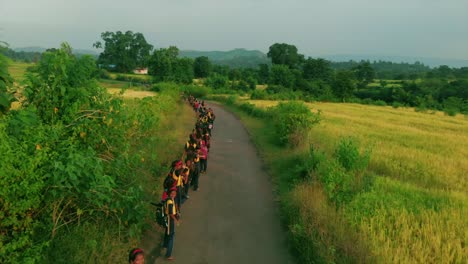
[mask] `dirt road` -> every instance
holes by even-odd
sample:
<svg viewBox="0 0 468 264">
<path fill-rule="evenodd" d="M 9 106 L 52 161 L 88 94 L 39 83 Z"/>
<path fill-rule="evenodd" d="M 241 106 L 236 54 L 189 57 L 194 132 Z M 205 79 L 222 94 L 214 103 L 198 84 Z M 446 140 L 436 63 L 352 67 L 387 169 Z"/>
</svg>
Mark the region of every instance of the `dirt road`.
<svg viewBox="0 0 468 264">
<path fill-rule="evenodd" d="M 190 199 L 185 202 L 181 209 L 182 220 L 181 224 L 176 230 L 173 254 L 175 260 L 171 263 L 198 264 L 261 263 L 282 264 L 293 263 L 286 244 L 286 235 L 280 226 L 278 210 L 272 194 L 272 186 L 267 175 L 263 172 L 260 161 L 244 127 L 233 115 L 217 105 L 211 104 L 217 117 L 213 131 L 212 146 L 209 155 L 207 173 L 200 176 L 200 189 L 195 192 L 190 189 Z M 167 262 L 160 256 L 155 263 Z M 148 263 L 154 263 L 150 257 Z"/>
</svg>

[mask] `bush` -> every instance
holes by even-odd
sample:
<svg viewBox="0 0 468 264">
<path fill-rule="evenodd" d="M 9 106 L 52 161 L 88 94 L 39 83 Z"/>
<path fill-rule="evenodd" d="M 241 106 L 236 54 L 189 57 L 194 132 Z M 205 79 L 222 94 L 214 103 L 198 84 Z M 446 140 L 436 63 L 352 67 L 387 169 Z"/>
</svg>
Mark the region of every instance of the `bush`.
<svg viewBox="0 0 468 264">
<path fill-rule="evenodd" d="M 297 146 L 305 141 L 308 135 L 309 130 L 312 126 L 320 121 L 320 113 L 312 113 L 310 109 L 302 102 L 290 102 L 286 103 L 281 103 L 269 111 L 273 118 L 272 119 L 278 139 L 278 143 L 282 145 Z"/>
<path fill-rule="evenodd" d="M 333 160 L 325 160 L 317 165 L 317 172 L 326 192 L 328 199 L 333 202 L 339 207 L 349 202 L 360 192 L 370 189 L 373 183 L 374 177 L 364 173 L 367 167 L 370 159 L 370 150 L 366 150 L 364 153 L 360 153 L 358 144 L 353 139 L 341 139 L 335 150 Z"/>
<path fill-rule="evenodd" d="M 381 100 L 377 100 L 373 102 L 373 105 L 382 106 L 387 106 L 387 103 L 385 101 Z"/>
<path fill-rule="evenodd" d="M 341 139 L 336 148 L 334 154 L 334 156 L 339 163 L 348 171 L 361 171 L 367 168 L 370 158 L 370 150 L 366 150 L 364 153 L 360 153 L 359 146 L 353 139 L 349 138 L 347 139 Z"/>
<path fill-rule="evenodd" d="M 168 82 L 159 82 L 161 83 L 157 83 L 152 86 L 151 91 L 157 92 L 172 91 L 179 91 L 180 87 L 180 86 L 174 83 Z"/>
<path fill-rule="evenodd" d="M 316 151 L 313 145 L 310 145 L 309 151 L 304 154 L 300 156 L 295 164 L 297 164 L 295 168 L 295 174 L 299 175 L 303 180 L 308 179 L 315 180 L 314 177 L 315 173 L 317 170 L 320 163 L 325 160 L 326 156 L 323 152 Z"/>
<path fill-rule="evenodd" d="M 392 103 L 392 107 L 396 109 L 400 107 L 404 107 L 402 106 L 404 105 L 399 102 L 396 102 L 396 101 Z"/>
<path fill-rule="evenodd" d="M 103 79 L 112 79 L 111 75 L 110 74 L 107 70 L 103 69 L 100 69 L 99 72 L 99 77 Z"/>
<path fill-rule="evenodd" d="M 254 90 L 251 95 L 250 98 L 253 100 L 262 100 L 267 99 L 268 94 L 267 93 L 265 90 Z"/>
<path fill-rule="evenodd" d="M 213 89 L 217 89 L 226 88 L 227 86 L 228 80 L 225 76 L 217 74 L 212 74 L 214 75 L 206 79 L 205 84 L 206 85 L 213 88 Z"/>
<path fill-rule="evenodd" d="M 209 87 L 192 85 L 185 85 L 187 86 L 182 86 L 181 89 L 184 93 L 188 95 L 192 95 L 197 98 L 202 98 L 211 93 L 211 89 Z"/>
<path fill-rule="evenodd" d="M 267 112 L 264 110 L 257 107 L 253 104 L 249 103 L 244 103 L 240 105 L 239 104 L 239 108 L 246 113 L 251 116 L 262 118 L 267 116 Z"/>
</svg>

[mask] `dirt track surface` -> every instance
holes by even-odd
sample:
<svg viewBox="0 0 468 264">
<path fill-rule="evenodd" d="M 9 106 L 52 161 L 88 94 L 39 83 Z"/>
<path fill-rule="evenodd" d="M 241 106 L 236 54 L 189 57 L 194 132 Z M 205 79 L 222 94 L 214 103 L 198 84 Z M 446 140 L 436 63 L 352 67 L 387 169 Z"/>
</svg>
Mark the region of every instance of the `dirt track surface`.
<svg viewBox="0 0 468 264">
<path fill-rule="evenodd" d="M 217 117 L 214 126 L 211 149 L 209 155 L 207 173 L 200 176 L 200 186 L 198 191 L 189 190 L 190 199 L 185 202 L 181 209 L 181 224 L 176 229 L 172 263 L 197 264 L 261 263 L 282 264 L 293 263 L 286 244 L 286 235 L 280 225 L 278 209 L 274 201 L 272 190 L 272 185 L 269 181 L 269 176 L 263 172 L 260 161 L 245 129 L 238 119 L 230 113 L 215 104 L 211 104 Z M 167 261 L 160 257 L 154 262 L 149 255 L 146 263 L 162 263 Z"/>
</svg>

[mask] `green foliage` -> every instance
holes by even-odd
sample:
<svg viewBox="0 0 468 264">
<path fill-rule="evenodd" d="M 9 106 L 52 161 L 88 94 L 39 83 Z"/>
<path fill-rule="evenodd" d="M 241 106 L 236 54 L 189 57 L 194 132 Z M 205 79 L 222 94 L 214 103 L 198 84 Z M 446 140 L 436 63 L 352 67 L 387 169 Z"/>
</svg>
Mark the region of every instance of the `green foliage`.
<svg viewBox="0 0 468 264">
<path fill-rule="evenodd" d="M 271 58 L 273 64 L 280 65 L 284 65 L 290 68 L 294 68 L 300 64 L 301 64 L 304 59 L 303 55 L 299 54 L 297 49 L 294 45 L 290 45 L 285 43 L 276 43 L 269 47 L 269 51 L 267 54 L 268 57 Z"/>
<path fill-rule="evenodd" d="M 147 43 L 142 33 L 133 33 L 132 31 L 120 32 L 122 31 L 112 32 L 107 31 L 100 34 L 104 42 L 104 45 L 99 41 L 92 45 L 98 48 L 104 48 L 104 51 L 99 56 L 98 63 L 115 71 L 124 73 L 133 71 L 136 67 L 143 67 L 147 65 L 148 59 L 153 46 Z M 114 64 L 114 67 L 110 66 Z"/>
<path fill-rule="evenodd" d="M 137 110 L 128 111 L 121 99 L 112 97 L 96 84 L 95 77 L 97 72 L 94 60 L 85 56 L 78 58 L 71 54 L 69 45 L 64 44 L 61 49 L 44 53 L 42 59 L 28 76 L 23 107 L 0 117 L 0 192 L 0 263 L 30 263 L 39 262 L 44 252 L 56 236 L 66 236 L 68 230 L 85 223 L 111 224 L 119 227 L 122 238 L 140 235 L 148 209 L 144 197 L 144 183 L 135 176 L 136 171 L 145 166 L 144 159 L 154 160 L 157 155 L 143 152 L 146 146 L 152 146 L 156 140 L 154 130 L 158 128 L 162 116 L 174 109 L 179 93 L 178 87 L 171 84 L 163 86 L 157 99 L 142 99 Z"/>
<path fill-rule="evenodd" d="M 303 68 L 303 77 L 308 80 L 322 80 L 329 81 L 331 80 L 333 75 L 333 71 L 331 67 L 330 66 L 330 62 L 321 58 L 315 59 L 309 57 L 304 63 Z"/>
<path fill-rule="evenodd" d="M 276 117 L 272 120 L 277 136 L 278 143 L 282 145 L 297 146 L 306 143 L 305 139 L 306 139 L 310 128 L 315 124 L 319 123 L 320 119 L 320 113 L 312 113 L 310 109 L 307 106 L 300 102 L 279 103 L 276 107 L 270 109 L 270 115 Z"/>
<path fill-rule="evenodd" d="M 335 159 L 325 160 L 318 164 L 317 169 L 318 178 L 322 184 L 328 199 L 334 203 L 338 208 L 352 201 L 355 196 L 359 193 L 367 190 L 372 186 L 373 176 L 365 173 L 370 159 L 370 151 L 368 150 L 363 153 L 360 153 L 358 144 L 353 139 L 341 139 L 333 154 Z"/>
<path fill-rule="evenodd" d="M 341 166 L 348 171 L 363 171 L 368 165 L 370 158 L 370 150 L 367 150 L 363 153 L 360 152 L 358 144 L 356 141 L 350 138 L 346 139 L 342 138 L 335 149 L 334 156 Z"/>
<path fill-rule="evenodd" d="M 269 84 L 278 85 L 288 88 L 292 88 L 294 84 L 295 80 L 295 78 L 293 72 L 285 65 L 273 65 L 271 68 L 269 79 Z"/>
<path fill-rule="evenodd" d="M 210 60 L 205 56 L 201 56 L 196 58 L 195 57 L 194 66 L 194 74 L 196 78 L 204 78 L 208 77 L 212 69 L 212 66 Z"/>
<path fill-rule="evenodd" d="M 129 82 L 135 84 L 143 84 L 147 85 L 151 83 L 151 81 L 150 79 L 146 79 L 135 76 L 125 75 L 121 74 L 117 74 L 117 75 L 115 78 L 115 80 L 126 82 Z M 103 74 L 100 74 L 101 78 L 103 78 L 102 75 Z M 111 79 L 109 74 L 108 78 L 110 79 Z M 109 79 L 107 78 L 105 78 L 105 79 Z"/>
<path fill-rule="evenodd" d="M 335 96 L 343 100 L 344 101 L 352 96 L 356 88 L 356 85 L 354 79 L 353 73 L 348 71 L 341 71 L 337 73 L 334 81 L 332 87 Z"/>
<path fill-rule="evenodd" d="M 186 85 L 181 87 L 181 91 L 188 95 L 192 95 L 197 98 L 203 98 L 209 94 L 211 93 L 211 89 L 209 87 L 192 85 Z"/>
<path fill-rule="evenodd" d="M 253 100 L 262 100 L 267 99 L 268 93 L 264 90 L 254 90 L 251 94 L 250 98 Z"/>
<path fill-rule="evenodd" d="M 0 114 L 7 112 L 10 108 L 12 102 L 16 100 L 14 96 L 13 95 L 15 91 L 12 88 L 13 79 L 11 77 L 8 72 L 8 65 L 7 60 L 1 53 L 0 55 Z"/>
<path fill-rule="evenodd" d="M 179 51 L 177 47 L 172 46 L 166 49 L 162 48 L 154 51 L 150 58 L 149 63 L 149 74 L 154 76 L 156 81 L 170 81 L 187 84 L 191 84 L 194 76 L 193 60 L 188 58 L 178 58 Z"/>
<path fill-rule="evenodd" d="M 219 89 L 226 88 L 228 84 L 228 80 L 225 76 L 218 74 L 215 73 L 208 78 L 206 79 L 205 84 L 206 86 L 211 87 L 214 89 Z"/>
<path fill-rule="evenodd" d="M 374 70 L 368 61 L 364 62 L 361 62 L 360 64 L 353 68 L 354 74 L 355 75 L 357 80 L 360 84 L 360 86 L 364 87 L 365 86 L 373 81 L 375 77 L 375 72 Z"/>
<path fill-rule="evenodd" d="M 243 103 L 237 106 L 244 112 L 251 116 L 261 118 L 267 117 L 269 114 L 268 112 L 255 106 L 255 105 L 248 103 Z"/>
</svg>

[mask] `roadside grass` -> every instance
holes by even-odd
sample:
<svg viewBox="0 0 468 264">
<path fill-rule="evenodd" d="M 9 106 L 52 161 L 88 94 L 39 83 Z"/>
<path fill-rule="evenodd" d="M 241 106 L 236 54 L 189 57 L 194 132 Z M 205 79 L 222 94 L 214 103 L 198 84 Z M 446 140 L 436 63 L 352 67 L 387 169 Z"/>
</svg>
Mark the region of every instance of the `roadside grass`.
<svg viewBox="0 0 468 264">
<path fill-rule="evenodd" d="M 377 174 L 415 184 L 426 188 L 448 190 L 462 192 L 468 190 L 468 181 L 466 181 L 466 173 L 468 169 L 468 120 L 462 115 L 451 117 L 439 112 L 433 115 L 413 111 L 411 108 L 398 108 L 339 103 L 306 103 L 312 109 L 318 109 L 322 111 L 324 122 L 312 129 L 311 143 L 318 146 L 328 153 L 332 153 L 336 143 L 341 138 L 353 137 L 359 141 L 362 145 L 371 147 L 373 151 L 372 158 L 369 165 L 369 169 Z M 263 108 L 276 105 L 278 102 L 271 101 L 249 100 L 249 102 Z"/>
<path fill-rule="evenodd" d="M 466 263 L 468 259 L 467 243 L 468 239 L 467 190 L 466 175 L 468 168 L 468 120 L 462 116 L 451 117 L 438 113 L 432 115 L 415 112 L 411 109 L 344 104 L 318 103 L 308 104 L 313 110 L 322 110 L 322 122 L 310 130 L 310 144 L 326 158 L 319 163 L 326 167 L 329 161 L 334 160 L 334 152 L 341 138 L 351 138 L 360 144 L 360 150 L 371 149 L 371 158 L 365 174 L 371 179 L 371 185 L 357 192 L 350 201 L 340 206 L 330 201 L 326 193 L 329 187 L 317 180 L 323 171 L 317 170 L 305 174 L 302 168 L 309 157 L 307 153 L 308 143 L 298 149 L 286 149 L 275 146 L 272 129 L 268 121 L 249 116 L 238 107 L 241 103 L 250 102 L 262 108 L 273 106 L 278 102 L 243 100 L 238 98 L 237 105 L 232 99 L 224 97 L 223 101 L 239 116 L 248 129 L 273 180 L 280 205 L 283 222 L 288 230 L 290 245 L 299 263 Z"/>
</svg>

